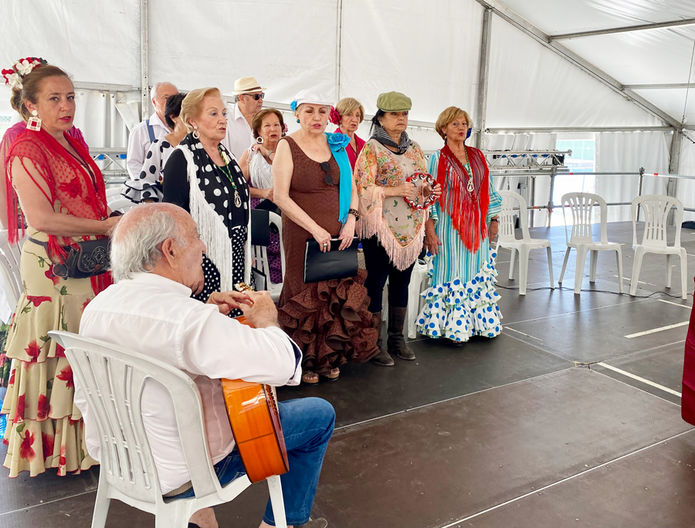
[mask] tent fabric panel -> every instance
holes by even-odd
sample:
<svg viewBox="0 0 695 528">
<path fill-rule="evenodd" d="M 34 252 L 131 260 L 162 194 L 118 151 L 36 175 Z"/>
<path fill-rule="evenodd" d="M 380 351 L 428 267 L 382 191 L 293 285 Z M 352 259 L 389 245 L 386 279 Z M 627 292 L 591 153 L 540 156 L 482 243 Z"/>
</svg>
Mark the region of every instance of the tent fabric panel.
<svg viewBox="0 0 695 528">
<path fill-rule="evenodd" d="M 22 0 L 0 2 L 0 33 L 3 37 L 3 44 L 0 48 L 0 64 L 3 69 L 9 67 L 18 59 L 28 55 L 39 56 L 64 69 L 75 80 L 86 82 L 107 83 L 135 86 L 140 85 L 140 20 L 138 0 L 124 0 L 117 2 L 96 2 L 88 0 L 68 0 L 60 2 L 48 2 L 44 0 Z"/>
<path fill-rule="evenodd" d="M 406 93 L 413 101 L 410 119 L 434 122 L 441 111 L 448 106 L 455 105 L 472 112 L 475 106 L 477 88 L 480 38 L 483 8 L 473 0 L 457 2 L 429 2 L 425 0 L 414 0 L 410 2 L 379 2 L 375 0 L 353 0 L 343 3 L 342 30 L 342 65 L 340 95 L 354 97 L 361 101 L 367 113 L 373 114 L 376 110 L 376 99 L 379 93 L 394 90 Z"/>
<path fill-rule="evenodd" d="M 335 87 L 336 69 L 336 18 L 337 0 L 272 0 L 261 2 L 245 0 L 228 1 L 214 0 L 192 3 L 186 0 L 150 0 L 150 83 L 166 80 L 174 83 L 181 90 L 210 86 L 218 87 L 224 94 L 233 95 L 234 79 L 253 75 L 265 89 L 267 100 L 288 103 L 293 99 L 299 90 L 309 88 L 333 98 L 337 95 Z"/>
<path fill-rule="evenodd" d="M 685 124 L 695 124 L 695 88 L 686 89 L 684 88 L 669 88 L 667 89 L 654 89 L 634 90 L 635 92 L 666 112 L 680 122 L 683 118 L 685 108 Z M 687 108 L 686 105 L 686 97 L 687 99 Z"/>
<path fill-rule="evenodd" d="M 493 16 L 487 118 L 486 127 L 493 128 L 575 126 L 587 127 L 614 126 L 662 126 L 662 121 L 636 106 L 566 60 L 552 52 L 500 18 Z"/>
</svg>

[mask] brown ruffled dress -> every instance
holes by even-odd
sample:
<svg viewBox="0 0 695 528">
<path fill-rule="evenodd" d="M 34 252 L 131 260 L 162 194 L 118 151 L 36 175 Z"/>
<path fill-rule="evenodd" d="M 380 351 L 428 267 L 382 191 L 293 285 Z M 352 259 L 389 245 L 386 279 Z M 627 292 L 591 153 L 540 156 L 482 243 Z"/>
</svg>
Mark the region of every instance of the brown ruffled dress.
<svg viewBox="0 0 695 528">
<path fill-rule="evenodd" d="M 355 277 L 306 284 L 303 280 L 304 260 L 306 241 L 314 237 L 283 214 L 282 221 L 286 269 L 282 291 L 279 301 L 279 321 L 285 331 L 303 351 L 303 369 L 324 373 L 349 361 L 364 362 L 379 352 L 376 344 L 378 336 L 373 324 L 373 316 L 368 310 L 369 298 L 363 285 L 367 272 L 361 269 Z M 335 185 L 325 183 L 326 174 L 319 163 L 309 158 L 291 137 L 286 137 L 292 155 L 294 168 L 289 193 L 290 197 L 315 221 L 336 238 L 342 226 L 338 220 L 339 202 L 339 166 L 332 157 L 329 163 L 329 172 Z"/>
</svg>

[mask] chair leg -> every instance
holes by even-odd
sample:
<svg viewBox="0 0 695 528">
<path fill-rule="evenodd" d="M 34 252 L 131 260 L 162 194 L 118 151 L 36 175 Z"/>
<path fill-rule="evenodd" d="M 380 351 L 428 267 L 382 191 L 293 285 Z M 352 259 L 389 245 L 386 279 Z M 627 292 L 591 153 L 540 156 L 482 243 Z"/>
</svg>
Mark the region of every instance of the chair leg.
<svg viewBox="0 0 695 528">
<path fill-rule="evenodd" d="M 623 268 L 622 251 L 619 245 L 616 251 L 616 255 L 618 271 L 618 279 L 619 293 L 622 294 L 624 290 L 623 285 Z"/>
<path fill-rule="evenodd" d="M 575 271 L 575 282 L 574 293 L 580 295 L 586 258 L 587 252 L 586 248 L 581 248 L 577 248 L 577 257 Z"/>
<path fill-rule="evenodd" d="M 550 246 L 546 248 L 547 252 L 548 269 L 549 273 L 549 278 L 550 288 L 554 290 L 554 279 L 553 275 L 552 258 L 552 250 Z"/>
<path fill-rule="evenodd" d="M 527 283 L 528 268 L 529 254 L 529 247 L 522 246 L 519 250 L 519 295 L 526 295 Z"/>
<path fill-rule="evenodd" d="M 280 477 L 276 475 L 267 478 L 267 480 L 275 524 L 276 528 L 287 528 L 286 518 Z"/>
<path fill-rule="evenodd" d="M 516 252 L 515 248 L 511 248 L 510 251 L 511 254 L 510 257 L 509 271 L 508 278 L 509 280 L 513 280 L 515 261 L 516 256 Z"/>
<path fill-rule="evenodd" d="M 637 290 L 640 271 L 644 252 L 644 250 L 642 247 L 636 247 L 635 252 L 630 285 L 630 295 L 633 296 L 635 295 Z"/>
<path fill-rule="evenodd" d="M 595 283 L 596 270 L 597 264 L 598 251 L 594 250 L 590 252 L 591 256 L 590 261 L 590 283 Z"/>
<path fill-rule="evenodd" d="M 670 289 L 672 284 L 672 256 L 674 255 L 668 254 L 666 256 L 667 263 L 666 261 L 666 272 L 667 270 L 666 276 L 667 274 L 666 281 L 666 287 Z"/>
<path fill-rule="evenodd" d="M 687 253 L 685 249 L 681 247 L 680 252 L 681 279 L 681 287 L 682 291 L 681 298 L 686 300 L 687 296 Z"/>
<path fill-rule="evenodd" d="M 561 286 L 563 279 L 564 275 L 568 261 L 569 256 L 571 249 L 572 248 L 568 247 L 565 253 L 562 267 L 560 277 L 558 282 Z"/>
<path fill-rule="evenodd" d="M 107 495 L 106 490 L 107 485 L 100 483 L 98 487 L 94 507 L 91 528 L 103 528 L 105 527 L 111 500 Z"/>
</svg>

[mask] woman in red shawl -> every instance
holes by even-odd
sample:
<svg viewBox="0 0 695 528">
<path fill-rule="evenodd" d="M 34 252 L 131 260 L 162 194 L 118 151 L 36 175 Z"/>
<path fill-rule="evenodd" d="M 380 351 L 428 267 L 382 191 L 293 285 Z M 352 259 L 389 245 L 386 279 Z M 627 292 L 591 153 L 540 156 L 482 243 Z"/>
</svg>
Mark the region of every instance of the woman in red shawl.
<svg viewBox="0 0 695 528">
<path fill-rule="evenodd" d="M 499 296 L 495 290 L 495 277 L 494 254 L 489 247 L 489 238 L 495 238 L 497 231 L 497 214 L 501 208 L 501 197 L 494 188 L 483 153 L 480 150 L 464 145 L 472 127 L 468 112 L 453 106 L 446 109 L 439 115 L 435 126 L 446 145 L 430 158 L 429 171 L 441 186 L 442 194 L 431 210 L 431 221 L 426 224 L 425 245 L 433 256 L 430 288 L 424 292 L 425 304 L 415 323 L 419 333 L 432 338 L 446 338 L 457 343 L 467 342 L 473 334 L 495 338 L 501 331 L 501 316 L 497 303 Z"/>
<path fill-rule="evenodd" d="M 5 349 L 6 356 L 14 361 L 1 413 L 7 414 L 8 422 L 3 441 L 8 447 L 4 463 L 12 478 L 25 469 L 33 476 L 53 467 L 61 475 L 86 469 L 95 463 L 84 448 L 82 415 L 73 404 L 73 386 L 72 371 L 61 348 L 47 336 L 48 331 L 56 329 L 78 332 L 82 309 L 96 294 L 110 283 L 109 272 L 85 278 L 62 278 L 54 274 L 54 266 L 62 262 L 67 252 L 65 248 L 79 241 L 105 237 L 119 218 L 109 218 L 102 175 L 81 143 L 65 133 L 72 127 L 75 110 L 74 88 L 66 73 L 54 66 L 31 58 L 16 62 L 12 70 L 3 70 L 3 74 L 22 91 L 22 113 L 26 113 L 27 129 L 14 140 L 7 159 L 8 230 L 11 243 L 18 237 L 18 197 L 27 226 L 27 239 L 23 244 L 20 268 L 24 290 L 15 310 Z"/>
</svg>

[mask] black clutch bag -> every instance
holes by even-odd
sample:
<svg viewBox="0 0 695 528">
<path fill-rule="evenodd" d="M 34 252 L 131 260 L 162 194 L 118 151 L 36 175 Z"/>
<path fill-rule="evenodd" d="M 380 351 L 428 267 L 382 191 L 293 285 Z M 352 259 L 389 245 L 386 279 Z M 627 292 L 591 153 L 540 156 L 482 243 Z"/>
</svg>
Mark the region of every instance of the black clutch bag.
<svg viewBox="0 0 695 528">
<path fill-rule="evenodd" d="M 99 239 L 77 242 L 78 248 L 67 246 L 68 254 L 64 263 L 55 264 L 53 268 L 54 274 L 65 278 L 85 278 L 101 274 L 108 270 L 110 263 L 110 238 Z"/>
<path fill-rule="evenodd" d="M 332 239 L 330 243 L 330 251 L 323 253 L 320 250 L 319 244 L 313 239 L 307 240 L 305 253 L 304 282 L 309 283 L 355 276 L 358 270 L 357 249 L 359 241 L 356 237 L 349 247 L 341 251 L 339 249 L 340 243 L 340 239 Z"/>
</svg>

